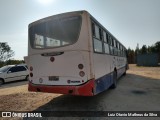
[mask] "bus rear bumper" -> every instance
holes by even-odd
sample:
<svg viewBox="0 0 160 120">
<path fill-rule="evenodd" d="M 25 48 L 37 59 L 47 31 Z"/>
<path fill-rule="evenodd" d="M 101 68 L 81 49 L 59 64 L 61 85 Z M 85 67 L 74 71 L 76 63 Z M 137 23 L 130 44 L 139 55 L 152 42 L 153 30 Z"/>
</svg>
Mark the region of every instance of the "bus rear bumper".
<svg viewBox="0 0 160 120">
<path fill-rule="evenodd" d="M 94 80 L 89 80 L 88 82 L 82 85 L 76 86 L 65 86 L 61 85 L 57 86 L 53 85 L 55 86 L 43 85 L 36 85 L 30 82 L 29 83 L 28 87 L 28 91 L 41 92 L 55 93 L 66 94 L 74 95 L 85 96 L 93 96 L 94 94 Z"/>
</svg>

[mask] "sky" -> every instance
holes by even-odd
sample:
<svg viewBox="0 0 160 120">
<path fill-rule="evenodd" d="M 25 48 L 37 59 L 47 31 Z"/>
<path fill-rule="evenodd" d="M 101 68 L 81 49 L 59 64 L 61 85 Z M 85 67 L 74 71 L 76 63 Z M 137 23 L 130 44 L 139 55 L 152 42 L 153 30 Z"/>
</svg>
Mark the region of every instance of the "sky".
<svg viewBox="0 0 160 120">
<path fill-rule="evenodd" d="M 34 21 L 49 16 L 66 12 L 81 10 L 86 10 L 93 16 L 109 31 L 127 48 L 135 49 L 138 43 L 140 48 L 144 45 L 150 46 L 160 40 L 160 0 L 0 0 L 0 42 L 7 42 L 8 44 L 15 53 L 13 59 L 23 60 L 23 57 L 28 55 L 28 25 Z"/>
</svg>

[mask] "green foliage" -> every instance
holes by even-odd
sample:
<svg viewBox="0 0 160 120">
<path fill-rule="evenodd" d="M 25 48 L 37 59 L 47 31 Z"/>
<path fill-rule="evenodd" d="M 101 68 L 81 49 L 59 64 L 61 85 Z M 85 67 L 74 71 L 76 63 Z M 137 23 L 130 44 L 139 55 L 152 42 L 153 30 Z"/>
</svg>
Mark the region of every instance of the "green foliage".
<svg viewBox="0 0 160 120">
<path fill-rule="evenodd" d="M 158 42 L 156 42 L 155 45 L 155 50 L 160 53 L 160 41 Z"/>
<path fill-rule="evenodd" d="M 148 49 L 146 45 L 143 45 L 140 51 L 141 51 L 141 54 L 144 54 L 148 52 Z"/>
<path fill-rule="evenodd" d="M 160 53 L 160 41 L 156 42 L 154 45 L 150 46 L 146 47 L 148 46 L 145 45 L 144 44 L 140 50 L 140 54 L 149 53 Z"/>
<path fill-rule="evenodd" d="M 159 62 L 160 60 L 160 41 L 156 42 L 154 45 L 150 46 L 146 47 L 148 46 L 144 45 L 143 44 L 142 48 L 138 49 L 140 48 L 138 47 L 137 46 L 135 51 L 129 48 L 128 49 L 127 51 L 128 55 L 127 54 L 128 58 L 128 63 L 131 64 L 136 63 L 136 58 L 138 54 L 154 53 L 158 53 L 159 55 Z"/>
<path fill-rule="evenodd" d="M 24 63 L 24 61 L 22 60 L 10 60 L 11 57 L 14 56 L 14 51 L 10 49 L 12 48 L 5 42 L 0 42 L 0 67 L 1 67 L 5 65 L 11 65 Z"/>
<path fill-rule="evenodd" d="M 130 64 L 134 64 L 135 62 L 135 51 L 129 48 L 128 48 L 127 52 L 128 56 L 127 54 L 128 63 Z"/>
<path fill-rule="evenodd" d="M 13 56 L 14 54 L 14 52 L 13 52 L 8 44 L 4 42 L 0 42 L 0 62 L 3 62 L 7 60 Z"/>
<path fill-rule="evenodd" d="M 24 60 L 8 60 L 4 62 L 0 62 L 0 67 L 7 65 L 10 65 L 21 64 L 25 63 Z"/>
</svg>

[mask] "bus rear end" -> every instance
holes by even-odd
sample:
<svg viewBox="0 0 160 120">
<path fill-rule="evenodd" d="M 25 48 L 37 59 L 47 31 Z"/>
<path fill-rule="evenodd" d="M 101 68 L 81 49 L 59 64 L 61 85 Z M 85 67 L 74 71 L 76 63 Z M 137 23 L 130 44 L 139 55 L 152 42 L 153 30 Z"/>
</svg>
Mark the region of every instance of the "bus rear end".
<svg viewBox="0 0 160 120">
<path fill-rule="evenodd" d="M 28 90 L 31 91 L 43 92 L 56 93 L 76 95 L 90 96 L 94 95 L 93 91 L 94 85 L 94 80 L 91 79 L 90 62 L 90 51 L 88 47 L 89 41 L 88 34 L 86 33 L 88 29 L 86 19 L 86 14 L 82 14 L 85 12 L 72 12 L 74 13 L 69 13 L 48 17 L 35 22 L 29 25 L 29 42 L 28 55 L 25 59 L 30 71 L 29 85 Z M 85 44 L 84 42 L 85 39 Z"/>
</svg>

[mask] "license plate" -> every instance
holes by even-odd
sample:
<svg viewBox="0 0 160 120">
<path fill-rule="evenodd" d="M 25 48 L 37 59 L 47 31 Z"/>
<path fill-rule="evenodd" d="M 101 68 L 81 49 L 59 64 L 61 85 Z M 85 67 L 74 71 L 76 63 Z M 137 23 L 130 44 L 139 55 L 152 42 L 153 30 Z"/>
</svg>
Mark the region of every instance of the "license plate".
<svg viewBox="0 0 160 120">
<path fill-rule="evenodd" d="M 49 76 L 49 81 L 59 81 L 59 77 L 57 76 Z"/>
</svg>

